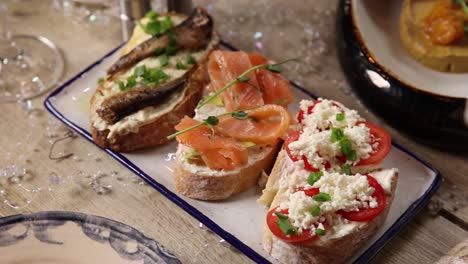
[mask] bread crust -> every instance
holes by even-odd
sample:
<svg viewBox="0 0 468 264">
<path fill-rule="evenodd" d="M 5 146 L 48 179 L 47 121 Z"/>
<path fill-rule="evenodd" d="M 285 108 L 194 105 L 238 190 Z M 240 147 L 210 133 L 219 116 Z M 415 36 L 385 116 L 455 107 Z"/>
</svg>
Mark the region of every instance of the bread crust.
<svg viewBox="0 0 468 264">
<path fill-rule="evenodd" d="M 263 247 L 269 254 L 282 263 L 309 263 L 314 264 L 331 263 L 343 263 L 348 259 L 369 239 L 374 235 L 384 222 L 392 203 L 396 188 L 398 175 L 392 178 L 391 187 L 391 192 L 386 193 L 387 201 L 386 207 L 384 211 L 370 222 L 364 223 L 352 232 L 342 237 L 330 239 L 324 237 L 320 239 L 304 245 L 295 245 L 284 242 L 273 235 L 265 223 L 263 233 Z M 277 174 L 282 172 L 278 164 L 282 164 L 282 159 L 288 158 L 282 150 L 270 176 L 277 181 L 282 176 Z M 269 209 L 276 207 L 282 198 L 281 195 L 282 190 L 279 190 Z M 273 182 L 270 186 L 277 186 Z"/>
<path fill-rule="evenodd" d="M 244 191 L 256 185 L 260 176 L 264 172 L 269 173 L 274 163 L 281 143 L 264 148 L 262 151 L 262 158 L 254 162 L 249 161 L 247 165 L 237 170 L 230 172 L 220 171 L 222 172 L 213 171 L 209 174 L 192 170 L 182 162 L 184 155 L 184 150 L 188 148 L 179 143 L 177 151 L 173 175 L 174 183 L 177 192 L 183 195 L 194 199 L 205 200 L 221 200 L 226 199 L 233 195 Z"/>
</svg>

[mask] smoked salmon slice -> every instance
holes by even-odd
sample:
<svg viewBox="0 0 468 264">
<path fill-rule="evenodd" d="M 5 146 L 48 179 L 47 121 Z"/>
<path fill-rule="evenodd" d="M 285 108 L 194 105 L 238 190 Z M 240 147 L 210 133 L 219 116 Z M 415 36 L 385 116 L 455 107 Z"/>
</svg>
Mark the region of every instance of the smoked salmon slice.
<svg viewBox="0 0 468 264">
<path fill-rule="evenodd" d="M 236 79 L 240 75 L 247 70 L 252 67 L 249 56 L 246 52 L 238 51 L 234 52 L 230 51 L 222 51 L 218 50 L 212 52 L 210 55 L 208 65 L 208 72 L 211 80 L 210 89 L 214 91 L 218 91 L 231 81 Z M 243 82 L 237 83 L 222 93 L 220 95 L 227 111 L 231 111 L 247 109 L 258 107 L 264 105 L 264 101 L 262 92 L 259 87 L 255 73 L 253 72 L 247 75 L 249 79 L 248 83 Z"/>
<path fill-rule="evenodd" d="M 217 134 L 212 135 L 212 130 L 207 126 L 201 126 L 179 135 L 176 137 L 178 142 L 191 147 L 198 151 L 205 165 L 214 170 L 232 170 L 239 166 L 246 164 L 248 160 L 248 151 L 244 146 L 233 138 L 224 137 Z M 176 130 L 180 131 L 198 124 L 201 122 L 188 117 L 184 117 L 179 124 L 175 126 Z"/>
<path fill-rule="evenodd" d="M 263 99 L 265 104 L 276 104 L 286 106 L 294 100 L 292 89 L 290 82 L 280 74 L 272 72 L 266 69 L 257 69 L 256 72 L 256 76 L 259 86 L 263 92 Z M 258 53 L 252 53 L 248 55 L 253 67 L 254 66 L 268 63 L 268 60 L 262 55 Z"/>
<path fill-rule="evenodd" d="M 226 136 L 235 138 L 241 141 L 249 141 L 258 144 L 274 144 L 285 134 L 289 126 L 291 117 L 288 111 L 284 107 L 277 105 L 265 105 L 261 107 L 247 111 L 248 115 L 248 119 L 237 119 L 231 116 L 224 116 L 220 118 L 220 122 L 215 128 L 218 133 Z"/>
</svg>

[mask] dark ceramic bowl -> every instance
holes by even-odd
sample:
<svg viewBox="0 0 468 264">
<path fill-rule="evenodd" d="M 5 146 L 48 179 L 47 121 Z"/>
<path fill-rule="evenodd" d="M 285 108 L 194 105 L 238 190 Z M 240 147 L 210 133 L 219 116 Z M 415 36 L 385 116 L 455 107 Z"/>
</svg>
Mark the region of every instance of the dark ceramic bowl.
<svg viewBox="0 0 468 264">
<path fill-rule="evenodd" d="M 439 147 L 462 150 L 468 150 L 468 74 L 458 74 L 437 72 L 422 65 L 412 58 L 402 45 L 399 35 L 399 17 L 402 1 L 348 0 L 340 0 L 338 8 L 337 23 L 337 47 L 340 63 L 351 85 L 367 106 L 387 120 L 392 125 L 419 140 Z"/>
</svg>

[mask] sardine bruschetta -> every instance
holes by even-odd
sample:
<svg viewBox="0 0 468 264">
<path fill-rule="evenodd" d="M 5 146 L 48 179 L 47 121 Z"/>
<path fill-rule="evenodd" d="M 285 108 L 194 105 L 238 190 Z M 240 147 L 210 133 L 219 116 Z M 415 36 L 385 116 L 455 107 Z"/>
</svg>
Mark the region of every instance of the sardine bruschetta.
<svg viewBox="0 0 468 264">
<path fill-rule="evenodd" d="M 173 13 L 161 15 L 151 12 L 144 18 L 138 22 L 131 38 L 124 48 L 120 57 L 107 71 L 107 76 L 101 80 L 95 93 L 92 97 L 90 110 L 91 130 L 94 141 L 101 146 L 125 152 L 162 144 L 168 141 L 166 137 L 174 132 L 174 126 L 186 115 L 193 115 L 193 110 L 202 95 L 203 88 L 208 81 L 206 70 L 206 64 L 209 53 L 218 46 L 219 39 L 213 28 L 213 21 L 206 11 L 197 7 L 189 17 Z"/>
</svg>

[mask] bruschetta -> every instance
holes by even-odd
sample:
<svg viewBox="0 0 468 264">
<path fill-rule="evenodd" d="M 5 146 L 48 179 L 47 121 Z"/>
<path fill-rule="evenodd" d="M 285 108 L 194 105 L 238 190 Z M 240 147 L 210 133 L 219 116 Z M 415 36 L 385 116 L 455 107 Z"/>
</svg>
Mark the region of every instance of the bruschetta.
<svg viewBox="0 0 468 264">
<path fill-rule="evenodd" d="M 91 99 L 90 110 L 91 131 L 94 140 L 98 145 L 118 151 L 126 152 L 154 146 L 168 142 L 167 136 L 175 132 L 174 127 L 185 115 L 193 116 L 193 110 L 203 94 L 203 88 L 208 82 L 206 64 L 209 53 L 218 46 L 219 38 L 213 28 L 213 21 L 206 11 L 197 7 L 190 16 L 172 13 L 161 15 L 151 12 L 144 18 L 137 23 L 131 38 L 123 48 L 120 58 L 108 69 L 106 77 L 101 79 L 97 89 Z"/>
<path fill-rule="evenodd" d="M 259 54 L 250 54 L 240 51 L 213 51 L 210 56 L 208 64 L 208 71 L 211 82 L 208 87 L 209 94 L 202 100 L 197 108 L 194 118 L 185 117 L 176 127 L 177 132 L 176 137 L 179 144 L 177 150 L 173 176 L 176 189 L 179 193 L 192 198 L 204 200 L 221 200 L 248 189 L 256 184 L 262 172 L 269 172 L 276 158 L 281 142 L 281 137 L 285 135 L 291 122 L 291 117 L 286 107 L 293 99 L 290 83 L 278 73 L 277 68 L 268 64 L 268 60 Z"/>
<path fill-rule="evenodd" d="M 289 133 L 275 163 L 259 202 L 269 207 L 263 235 L 263 246 L 268 253 L 283 263 L 341 263 L 346 260 L 374 234 L 383 223 L 393 199 L 398 177 L 398 169 L 382 169 L 382 161 L 391 149 L 391 138 L 384 130 L 364 120 L 356 112 L 335 101 L 320 98 L 316 100 L 305 100 L 300 103 L 300 110 L 297 116 L 298 125 L 297 130 Z"/>
</svg>

